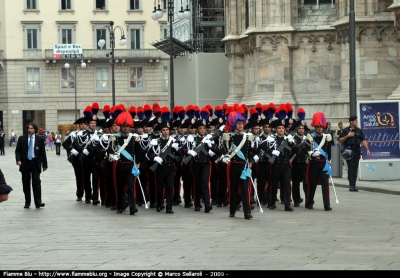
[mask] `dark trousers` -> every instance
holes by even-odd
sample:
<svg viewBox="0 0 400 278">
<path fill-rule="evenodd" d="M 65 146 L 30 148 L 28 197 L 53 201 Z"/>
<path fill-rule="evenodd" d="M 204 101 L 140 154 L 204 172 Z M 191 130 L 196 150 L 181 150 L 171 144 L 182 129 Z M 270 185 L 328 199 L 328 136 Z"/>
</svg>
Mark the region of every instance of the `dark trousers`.
<svg viewBox="0 0 400 278">
<path fill-rule="evenodd" d="M 321 184 L 324 207 L 330 207 L 329 192 L 329 178 L 323 170 L 325 166 L 325 161 L 319 161 L 311 160 L 308 167 L 309 183 L 308 197 L 306 198 L 306 202 L 310 205 L 314 205 L 314 197 L 317 185 Z"/>
<path fill-rule="evenodd" d="M 359 150 L 355 151 L 353 150 L 354 155 L 352 159 L 348 160 L 347 159 L 347 164 L 348 170 L 347 168 L 348 174 L 348 179 L 350 187 L 355 187 L 356 185 L 357 178 L 358 172 L 359 162 L 361 154 L 361 153 Z"/>
<path fill-rule="evenodd" d="M 103 169 L 104 175 L 105 173 L 106 189 L 106 205 L 111 206 L 116 206 L 116 200 L 114 184 L 113 164 L 114 163 L 107 163 Z"/>
<path fill-rule="evenodd" d="M 181 186 L 182 168 L 183 168 L 181 164 L 180 163 L 176 163 L 176 170 L 174 182 L 174 192 L 173 201 L 181 201 Z"/>
<path fill-rule="evenodd" d="M 30 205 L 31 201 L 31 189 L 30 191 L 31 183 L 31 179 L 32 181 L 32 186 L 35 205 L 41 204 L 42 203 L 41 196 L 41 189 L 40 170 L 35 159 L 31 159 L 33 160 L 27 160 L 27 165 L 25 166 L 25 170 L 21 172 L 22 176 L 23 190 L 25 197 L 25 203 Z"/>
<path fill-rule="evenodd" d="M 227 202 L 227 169 L 227 164 L 221 161 L 217 163 L 218 185 L 218 199 L 217 204 L 223 204 Z"/>
<path fill-rule="evenodd" d="M 123 202 L 126 202 L 126 192 L 128 193 L 129 205 L 131 209 L 135 208 L 136 193 L 135 190 L 135 178 L 132 172 L 133 163 L 131 162 L 123 163 L 125 162 L 115 162 L 115 175 L 117 187 L 116 197 L 117 203 L 117 209 L 122 209 Z"/>
<path fill-rule="evenodd" d="M 82 164 L 80 160 L 76 158 L 72 163 L 72 165 L 74 170 L 76 181 L 76 196 L 79 197 L 83 197 L 84 193 L 83 179 L 82 174 Z"/>
<path fill-rule="evenodd" d="M 156 169 L 155 173 L 155 177 L 157 192 L 157 206 L 160 207 L 162 206 L 164 198 L 164 190 L 165 188 L 166 209 L 171 211 L 172 207 L 173 195 L 174 181 L 175 169 L 175 165 L 168 166 L 160 165 Z"/>
<path fill-rule="evenodd" d="M 0 141 L 0 155 L 5 155 L 4 142 L 3 140 L 1 143 Z"/>
<path fill-rule="evenodd" d="M 295 203 L 300 203 L 301 196 L 300 191 L 300 184 L 302 181 L 303 185 L 303 190 L 305 195 L 307 194 L 308 190 L 308 186 L 306 181 L 307 167 L 307 163 L 293 163 L 292 166 L 292 194 L 294 202 Z"/>
<path fill-rule="evenodd" d="M 270 195 L 270 201 L 269 201 L 271 206 L 275 205 L 276 196 L 276 192 L 279 182 L 280 184 L 280 190 L 282 190 L 285 207 L 290 207 L 291 189 L 290 181 L 291 175 L 291 167 L 289 163 L 285 164 L 281 164 L 275 163 L 273 164 L 272 165 L 271 180 Z"/>
<path fill-rule="evenodd" d="M 61 143 L 55 143 L 56 155 L 60 155 Z"/>
<path fill-rule="evenodd" d="M 187 164 L 188 165 L 183 164 L 182 174 L 183 182 L 184 200 L 185 204 L 190 204 L 193 196 L 193 191 L 194 183 L 193 178 L 191 174 L 190 166 L 192 162 L 192 161 Z"/>
<path fill-rule="evenodd" d="M 194 201 L 195 207 L 200 207 L 200 201 L 202 198 L 206 206 L 210 205 L 210 189 L 211 167 L 211 162 L 197 162 L 195 161 L 191 163 L 191 171 L 194 182 Z"/>
<path fill-rule="evenodd" d="M 96 164 L 92 159 L 91 157 L 87 157 L 82 163 L 82 171 L 83 181 L 85 193 L 85 199 L 87 199 L 98 200 L 98 175 L 96 169 Z"/>
<path fill-rule="evenodd" d="M 261 203 L 264 205 L 269 202 L 268 201 L 267 197 L 268 177 L 268 163 L 267 161 L 263 161 L 256 164 L 258 168 L 257 175 L 257 193 Z"/>
<path fill-rule="evenodd" d="M 249 177 L 244 180 L 240 178 L 241 174 L 245 167 L 245 163 L 240 163 L 230 162 L 227 166 L 226 170 L 228 190 L 229 194 L 229 204 L 230 214 L 235 214 L 238 203 L 238 194 L 241 194 L 241 198 L 243 206 L 243 211 L 244 215 L 251 214 L 250 201 L 250 192 Z"/>
</svg>

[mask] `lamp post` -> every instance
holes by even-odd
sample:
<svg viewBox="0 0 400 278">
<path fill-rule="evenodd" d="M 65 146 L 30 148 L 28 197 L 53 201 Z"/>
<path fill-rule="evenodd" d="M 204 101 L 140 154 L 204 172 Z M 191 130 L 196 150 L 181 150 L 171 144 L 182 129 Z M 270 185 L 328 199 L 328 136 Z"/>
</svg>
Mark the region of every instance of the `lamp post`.
<svg viewBox="0 0 400 278">
<path fill-rule="evenodd" d="M 114 56 L 115 40 L 115 31 L 118 27 L 121 33 L 121 38 L 118 45 L 122 46 L 126 45 L 127 41 L 124 34 L 124 29 L 120 26 L 115 26 L 114 28 L 114 23 L 115 22 L 111 21 L 107 25 L 103 27 L 103 29 L 105 28 L 109 30 L 110 34 L 110 44 L 111 52 L 109 53 L 111 56 L 112 76 L 112 105 L 115 106 L 115 81 L 114 70 L 115 60 Z M 98 46 L 102 48 L 105 44 L 105 41 L 102 37 L 98 42 Z M 106 56 L 108 57 L 108 52 Z"/>
<path fill-rule="evenodd" d="M 355 34 L 355 19 L 354 4 L 354 0 L 350 0 L 349 24 L 349 39 L 350 67 L 349 90 L 350 116 L 355 115 L 356 115 L 357 111 L 356 98 L 356 70 L 355 43 L 356 45 L 355 39 L 356 35 Z"/>
<path fill-rule="evenodd" d="M 77 114 L 77 81 L 77 77 L 76 73 L 77 69 L 77 57 L 75 51 L 74 54 L 74 84 L 75 102 L 75 119 L 76 121 L 78 117 Z M 67 62 L 64 64 L 64 68 L 69 69 L 70 67 L 69 63 Z M 86 68 L 86 64 L 83 60 L 81 63 L 81 67 L 84 68 Z M 68 74 L 67 77 L 68 79 Z"/>
<path fill-rule="evenodd" d="M 174 102 L 174 68 L 173 61 L 174 57 L 173 34 L 174 8 L 174 0 L 168 0 L 168 20 L 170 25 L 169 28 L 170 37 L 169 35 L 170 45 L 170 101 L 170 110 L 172 111 L 175 105 Z M 189 8 L 188 0 L 187 1 L 186 9 L 183 11 L 183 5 L 181 0 L 181 9 L 178 13 L 178 17 L 180 20 L 185 19 L 191 19 L 191 12 Z M 157 20 L 163 17 L 163 12 L 160 7 L 160 0 L 158 0 L 158 7 L 156 7 L 156 0 L 154 2 L 154 10 L 151 16 L 153 20 Z"/>
</svg>

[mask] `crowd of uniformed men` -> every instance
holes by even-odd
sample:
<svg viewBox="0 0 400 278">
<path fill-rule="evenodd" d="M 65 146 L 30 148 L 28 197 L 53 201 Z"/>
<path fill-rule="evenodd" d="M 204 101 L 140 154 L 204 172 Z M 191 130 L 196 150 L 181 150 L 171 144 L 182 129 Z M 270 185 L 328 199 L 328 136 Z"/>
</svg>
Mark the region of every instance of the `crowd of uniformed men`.
<svg viewBox="0 0 400 278">
<path fill-rule="evenodd" d="M 303 201 L 300 195 L 304 194 L 305 208 L 313 209 L 316 186 L 321 185 L 324 210 L 330 211 L 329 185 L 331 152 L 330 147 L 331 135 L 323 133 L 326 123 L 325 115 L 321 112 L 314 113 L 311 125 L 316 130 L 310 131 L 305 120 L 305 110 L 299 107 L 294 119 L 294 109 L 290 103 L 276 106 L 272 103 L 263 106 L 260 102 L 253 108 L 248 109 L 247 105 L 242 104 L 215 106 L 207 105 L 202 109 L 193 105 L 174 107 L 173 111 L 156 103 L 126 109 L 122 104 L 112 107 L 106 104 L 102 110 L 105 119 L 98 119 L 99 104 L 95 102 L 83 111 L 84 116 L 75 122 L 79 126 L 79 130 L 72 132 L 63 143 L 76 176 L 76 191 L 77 201 L 101 205 L 121 213 L 129 207 L 131 216 L 137 213 L 139 206 L 154 208 L 158 212 L 165 209 L 166 213 L 173 213 L 173 207 L 183 202 L 184 207 L 208 213 L 215 207 L 229 207 L 229 216 L 234 218 L 236 212 L 242 209 L 245 219 L 251 219 L 254 206 L 265 206 L 272 210 L 276 209 L 276 202 L 280 199 L 286 211 L 293 211 L 292 203 L 298 208 Z M 302 182 L 303 193 L 299 187 Z"/>
</svg>

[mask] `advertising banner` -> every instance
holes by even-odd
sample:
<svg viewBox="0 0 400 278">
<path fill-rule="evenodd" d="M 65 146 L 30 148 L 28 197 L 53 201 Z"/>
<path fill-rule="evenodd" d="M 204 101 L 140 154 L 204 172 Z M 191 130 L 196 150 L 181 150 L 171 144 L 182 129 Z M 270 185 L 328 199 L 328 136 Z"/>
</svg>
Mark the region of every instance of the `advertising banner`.
<svg viewBox="0 0 400 278">
<path fill-rule="evenodd" d="M 369 158 L 366 153 L 364 151 L 361 158 L 365 160 L 372 159 L 391 159 L 400 158 L 399 137 L 399 101 L 390 102 L 392 101 L 388 101 L 386 102 L 359 102 L 359 110 L 360 114 L 359 121 L 359 125 L 363 132 L 368 143 L 371 154 Z"/>
</svg>

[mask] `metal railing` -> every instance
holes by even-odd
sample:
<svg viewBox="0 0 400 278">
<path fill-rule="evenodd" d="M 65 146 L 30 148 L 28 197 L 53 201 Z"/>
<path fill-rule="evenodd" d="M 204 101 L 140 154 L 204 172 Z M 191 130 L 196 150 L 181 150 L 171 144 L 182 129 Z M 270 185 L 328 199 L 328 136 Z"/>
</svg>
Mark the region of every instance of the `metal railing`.
<svg viewBox="0 0 400 278">
<path fill-rule="evenodd" d="M 115 59 L 127 59 L 138 58 L 147 59 L 166 58 L 170 58 L 165 53 L 157 49 L 114 49 L 114 55 Z M 83 49 L 82 53 L 85 60 L 86 59 L 92 59 L 90 60 L 99 59 L 110 59 L 111 56 L 107 57 L 106 55 L 112 50 L 106 49 Z M 53 60 L 53 49 L 45 49 L 45 60 Z"/>
</svg>

